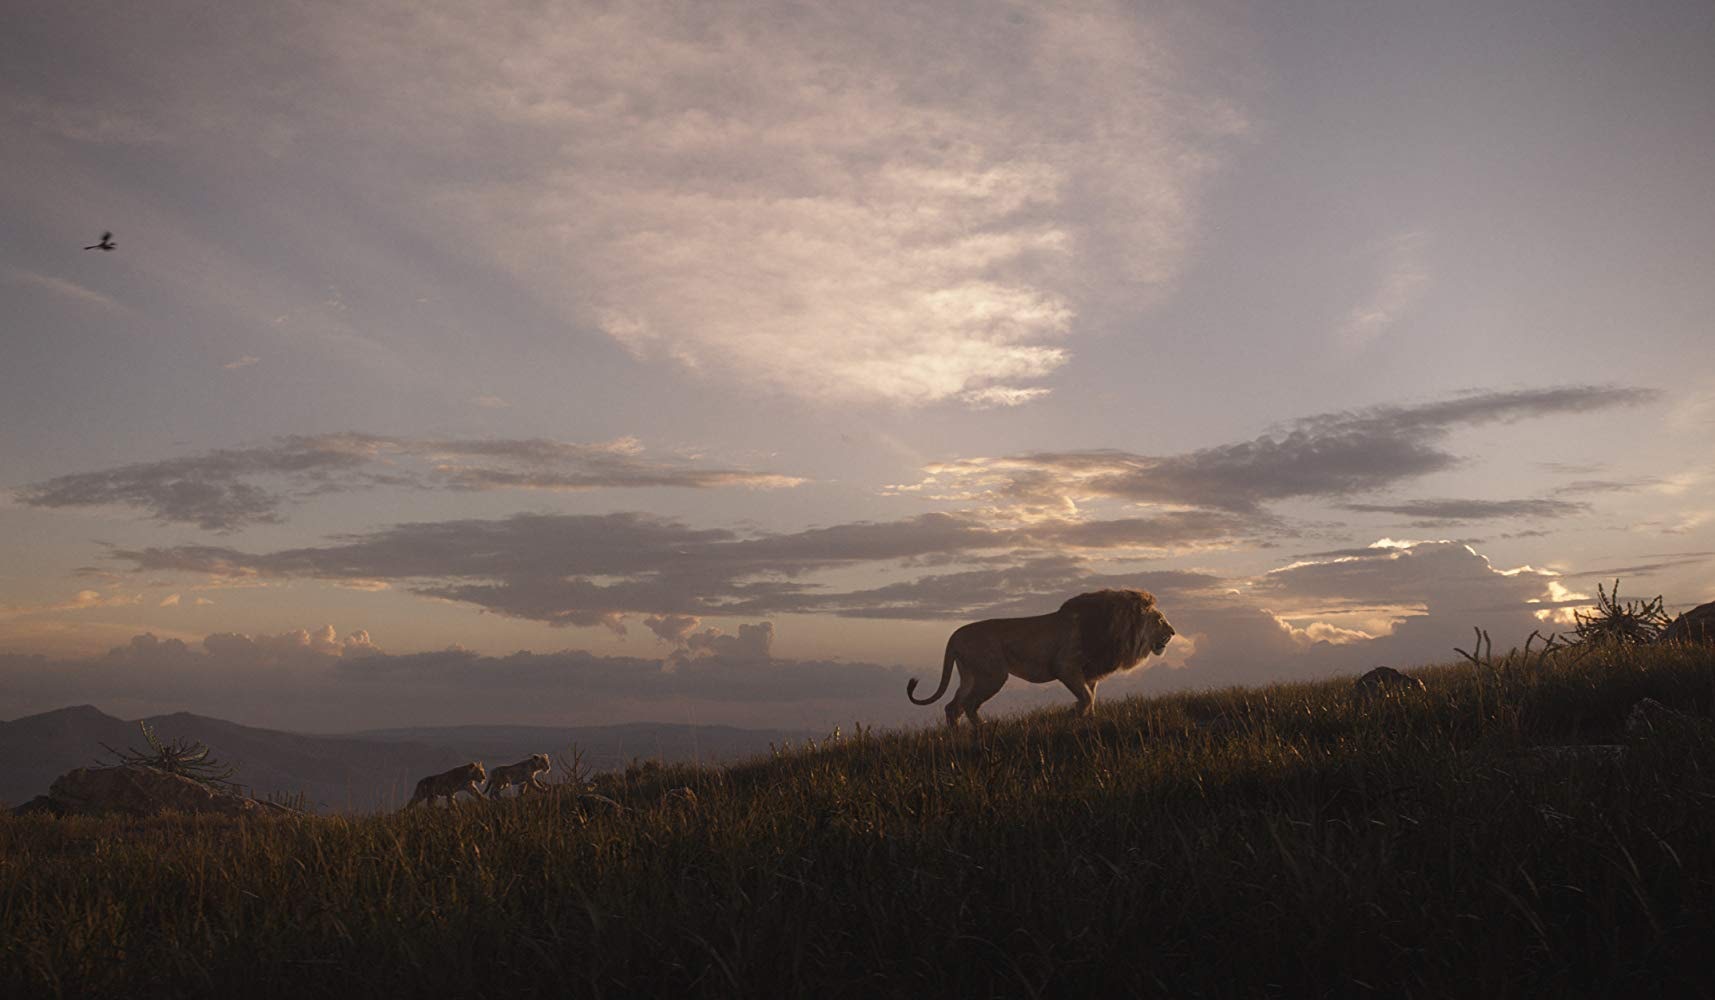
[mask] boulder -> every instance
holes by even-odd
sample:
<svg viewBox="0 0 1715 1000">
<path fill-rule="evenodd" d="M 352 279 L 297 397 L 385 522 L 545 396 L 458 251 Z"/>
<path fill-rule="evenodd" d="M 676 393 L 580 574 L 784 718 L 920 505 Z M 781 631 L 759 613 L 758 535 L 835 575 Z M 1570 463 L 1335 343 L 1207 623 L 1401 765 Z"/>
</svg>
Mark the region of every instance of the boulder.
<svg viewBox="0 0 1715 1000">
<path fill-rule="evenodd" d="M 1626 717 L 1624 728 L 1626 736 L 1635 739 L 1644 739 L 1658 735 L 1700 735 L 1709 733 L 1715 726 L 1710 720 L 1668 707 L 1653 698 L 1644 698 L 1635 704 Z"/>
<path fill-rule="evenodd" d="M 1557 768 L 1605 768 L 1617 765 L 1626 759 L 1628 749 L 1625 745 L 1597 744 L 1593 745 L 1550 745 L 1525 748 L 1508 755 L 1502 769 L 1519 778 L 1530 779 L 1539 778 Z"/>
<path fill-rule="evenodd" d="M 1715 602 L 1710 602 L 1696 607 L 1679 615 L 1660 635 L 1656 641 L 1709 645 L 1715 645 Z"/>
<path fill-rule="evenodd" d="M 1366 703 L 1394 692 L 1419 691 L 1425 690 L 1425 685 L 1421 679 L 1404 674 L 1393 668 L 1385 666 L 1378 666 L 1359 677 L 1353 684 L 1354 697 L 1361 703 Z"/>
<path fill-rule="evenodd" d="M 77 768 L 55 780 L 47 796 L 40 797 L 17 810 L 65 815 L 95 815 L 107 813 L 146 816 L 168 811 L 241 815 L 292 811 L 283 807 L 215 789 L 191 778 L 147 767 L 130 766 Z"/>
</svg>

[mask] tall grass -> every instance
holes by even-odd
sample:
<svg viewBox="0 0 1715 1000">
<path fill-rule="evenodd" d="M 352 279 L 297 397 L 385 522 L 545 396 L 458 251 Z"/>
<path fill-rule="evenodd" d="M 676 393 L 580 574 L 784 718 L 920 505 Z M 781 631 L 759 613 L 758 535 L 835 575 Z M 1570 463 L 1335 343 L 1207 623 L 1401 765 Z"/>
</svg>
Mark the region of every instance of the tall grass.
<svg viewBox="0 0 1715 1000">
<path fill-rule="evenodd" d="M 652 766 L 598 778 L 595 791 L 367 818 L 0 819 L 0 993 L 10 996 L 899 996 L 932 993 L 975 996 L 1617 995 L 1647 989 L 1679 995 L 1715 994 L 1706 952 L 1715 935 L 1715 739 L 1696 725 L 1636 743 L 1619 759 L 1537 761 L 1518 752 L 1532 745 L 1619 741 L 1624 712 L 1642 696 L 1708 717 L 1715 666 L 1708 651 L 1619 649 L 1593 656 L 1426 669 L 1427 690 L 1360 711 L 1340 681 L 1107 703 L 1093 721 L 1050 711 L 995 723 L 981 734 L 851 732 L 727 769 Z"/>
</svg>

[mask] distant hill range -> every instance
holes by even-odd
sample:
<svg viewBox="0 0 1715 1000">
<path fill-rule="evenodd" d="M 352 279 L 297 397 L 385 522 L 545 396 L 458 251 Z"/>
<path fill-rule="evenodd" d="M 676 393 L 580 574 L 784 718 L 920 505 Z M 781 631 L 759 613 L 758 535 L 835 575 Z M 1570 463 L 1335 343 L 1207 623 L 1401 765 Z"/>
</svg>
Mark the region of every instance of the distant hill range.
<svg viewBox="0 0 1715 1000">
<path fill-rule="evenodd" d="M 189 739 L 207 744 L 213 758 L 237 768 L 233 778 L 257 797 L 303 794 L 321 812 L 366 812 L 402 806 L 420 777 L 475 759 L 492 766 L 512 762 L 538 752 L 552 755 L 557 772 L 574 746 L 581 752 L 582 765 L 592 771 L 614 770 L 636 760 L 726 762 L 765 752 L 771 745 L 823 734 L 800 731 L 648 723 L 579 727 L 549 727 L 496 725 L 389 729 L 338 735 L 310 735 L 250 727 L 187 712 L 145 718 L 162 740 Z M 0 723 L 0 803 L 16 806 L 46 792 L 55 778 L 69 770 L 112 760 L 103 747 L 147 749 L 136 720 L 121 720 L 85 704 Z"/>
</svg>

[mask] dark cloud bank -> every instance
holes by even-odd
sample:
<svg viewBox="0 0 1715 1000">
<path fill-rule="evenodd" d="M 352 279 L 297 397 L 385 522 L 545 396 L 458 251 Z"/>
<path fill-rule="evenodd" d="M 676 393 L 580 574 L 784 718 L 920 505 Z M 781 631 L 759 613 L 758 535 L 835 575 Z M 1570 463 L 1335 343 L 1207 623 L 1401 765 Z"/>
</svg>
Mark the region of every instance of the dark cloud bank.
<svg viewBox="0 0 1715 1000">
<path fill-rule="evenodd" d="M 199 647 L 145 635 L 100 657 L 69 661 L 0 655 L 0 699 L 28 711 L 87 701 L 121 713 L 184 708 L 252 723 L 310 730 L 352 729 L 382 725 L 501 721 L 571 724 L 622 719 L 717 722 L 752 726 L 931 723 L 940 716 L 906 704 L 901 692 L 906 678 L 936 676 L 939 642 L 909 665 L 773 657 L 774 623 L 745 622 L 729 632 L 682 614 L 646 618 L 647 627 L 674 647 L 661 657 L 603 656 L 579 650 L 489 656 L 461 649 L 405 654 L 387 654 L 361 632 L 340 639 L 331 628 L 273 636 L 209 635 Z M 883 616 L 892 602 L 911 609 L 911 617 L 985 601 L 985 616 L 1050 612 L 1069 593 L 1111 586 L 1143 585 L 1154 591 L 1181 635 L 1168 657 L 1104 684 L 1104 696 L 1321 677 L 1386 663 L 1400 666 L 1447 661 L 1472 626 L 1484 627 L 1502 644 L 1519 641 L 1542 623 L 1536 616 L 1557 606 L 1546 587 L 1553 575 L 1527 569 L 1502 572 L 1460 542 L 1426 542 L 1300 562 L 1233 587 L 1206 574 L 1163 571 L 1121 575 L 1094 573 L 1074 559 L 1056 558 L 958 573 L 840 597 Z M 1325 617 L 1379 608 L 1399 616 L 1390 634 L 1368 638 L 1317 625 Z M 996 710 L 1065 702 L 1057 687 L 1012 683 Z"/>
<path fill-rule="evenodd" d="M 262 447 L 214 450 L 184 458 L 130 464 L 93 472 L 65 475 L 17 489 L 17 500 L 31 506 L 57 508 L 116 505 L 134 508 L 159 521 L 192 524 L 211 531 L 231 531 L 255 524 L 280 522 L 290 501 L 318 494 L 381 488 L 483 490 L 510 489 L 573 490 L 664 487 L 700 489 L 733 486 L 768 488 L 797 485 L 800 479 L 768 473 L 643 458 L 640 446 L 628 439 L 605 444 L 580 444 L 537 439 L 458 440 L 386 437 L 354 433 L 288 436 Z"/>
<path fill-rule="evenodd" d="M 1262 504 L 1306 496 L 1345 497 L 1448 467 L 1460 460 L 1438 443 L 1455 428 L 1636 404 L 1654 397 L 1646 390 L 1593 386 L 1476 394 L 1437 403 L 1314 416 L 1297 422 L 1282 434 L 1162 459 L 1102 451 L 967 460 L 937 468 L 914 492 L 952 489 L 965 498 L 1038 512 L 1022 519 L 956 511 L 775 533 L 702 528 L 645 513 L 549 514 L 400 524 L 316 546 L 260 552 L 213 544 L 113 550 L 111 556 L 138 569 L 266 578 L 389 581 L 419 594 L 468 604 L 493 613 L 558 625 L 623 627 L 624 617 L 757 616 L 792 613 L 931 619 L 1003 611 L 1053 599 L 1085 573 L 1081 560 L 1106 556 L 1158 556 L 1189 547 L 1266 541 L 1293 531 Z M 1585 509 L 1570 500 L 1442 500 L 1346 504 L 1347 509 L 1420 518 L 1431 524 L 1512 517 L 1555 518 Z M 816 573 L 853 566 L 901 569 L 940 566 L 950 570 L 860 590 L 834 590 L 815 581 Z M 1139 516 L 1086 520 L 1040 513 L 1065 510 L 1067 496 L 1093 496 L 1177 507 Z M 498 441 L 458 446 L 485 459 L 502 455 L 534 463 L 565 460 L 567 445 Z M 331 473 L 335 459 L 309 459 L 290 449 L 269 455 Z M 636 456 L 574 453 L 582 460 L 629 469 Z"/>
<path fill-rule="evenodd" d="M 950 491 L 984 502 L 987 513 L 949 512 L 777 533 L 704 528 L 645 513 L 549 514 L 400 524 L 304 547 L 257 552 L 223 544 L 111 549 L 110 556 L 140 572 L 183 572 L 225 577 L 381 582 L 493 613 L 559 625 L 625 627 L 637 620 L 674 650 L 660 659 L 601 657 L 578 651 L 488 657 L 459 650 L 394 656 L 367 647 L 310 643 L 289 656 L 310 657 L 289 670 L 227 638 L 210 637 L 202 650 L 150 641 L 69 666 L 10 661 L 5 683 L 66 691 L 64 704 L 78 680 L 207 675 L 231 686 L 235 703 L 252 704 L 274 674 L 303 676 L 276 684 L 285 705 L 301 687 L 344 705 L 395 706 L 414 721 L 544 712 L 568 722 L 585 710 L 601 718 L 678 718 L 690 705 L 723 721 L 780 724 L 842 718 L 890 721 L 917 718 L 897 695 L 907 672 L 895 665 L 780 660 L 771 656 L 772 616 L 809 613 L 873 619 L 957 620 L 1049 612 L 1070 594 L 1107 586 L 1143 586 L 1156 592 L 1184 640 L 1176 658 L 1110 684 L 1114 693 L 1245 683 L 1446 660 L 1474 626 L 1487 627 L 1499 643 L 1520 642 L 1554 605 L 1549 573 L 1497 570 L 1470 547 L 1453 541 L 1321 553 L 1249 581 L 1178 570 L 1113 571 L 1112 560 L 1149 558 L 1205 543 L 1264 542 L 1292 531 L 1263 505 L 1302 496 L 1349 498 L 1349 508 L 1440 521 L 1570 515 L 1582 505 L 1558 500 L 1445 500 L 1358 502 L 1356 496 L 1458 463 L 1441 443 L 1455 428 L 1641 403 L 1652 393 L 1611 386 L 1468 395 L 1441 403 L 1314 416 L 1252 441 L 1157 459 L 1112 451 L 1051 453 L 950 463 L 908 493 Z M 264 509 L 240 489 L 257 464 L 336 489 L 378 474 L 369 449 L 375 440 L 294 439 L 264 453 L 213 453 L 196 460 L 197 476 L 166 462 L 56 480 L 25 492 L 26 503 L 133 495 L 159 517 L 177 494 L 160 484 L 213 481 L 215 502 Z M 493 442 L 460 445 L 476 470 L 501 457 L 535 471 L 552 461 L 607 483 L 659 483 L 665 471 L 643 467 L 627 447 L 593 456 L 554 442 Z M 1150 514 L 1101 520 L 1040 516 L 1063 508 L 1067 493 L 1169 506 Z M 868 588 L 840 589 L 818 582 L 816 575 L 854 566 L 904 577 Z M 430 471 L 445 488 L 480 488 L 490 480 L 443 464 Z M 1392 623 L 1373 639 L 1326 618 Z M 718 485 L 699 478 L 750 474 L 679 469 L 680 485 Z M 730 632 L 702 625 L 705 618 L 753 620 Z M 172 515 L 195 518 L 195 491 Z M 923 673 L 941 652 L 931 648 L 913 666 Z M 1036 516 L 1003 516 L 1007 505 Z"/>
<path fill-rule="evenodd" d="M 1188 506 L 1238 514 L 1256 514 L 1268 503 L 1299 498 L 1343 497 L 1391 488 L 1411 479 L 1457 466 L 1461 460 L 1441 443 L 1457 429 L 1536 418 L 1566 416 L 1653 401 L 1658 395 L 1654 390 L 1609 386 L 1572 386 L 1543 389 L 1477 393 L 1435 403 L 1324 414 L 1300 419 L 1279 433 L 1173 456 L 1155 457 L 1114 450 L 1032 453 L 1000 459 L 976 458 L 936 467 L 934 480 L 953 486 L 973 482 L 987 499 L 1051 505 L 1070 494 L 1134 502 Z M 1578 506 L 1547 501 L 1443 501 L 1433 501 L 1434 517 L 1557 516 L 1577 511 Z"/>
</svg>

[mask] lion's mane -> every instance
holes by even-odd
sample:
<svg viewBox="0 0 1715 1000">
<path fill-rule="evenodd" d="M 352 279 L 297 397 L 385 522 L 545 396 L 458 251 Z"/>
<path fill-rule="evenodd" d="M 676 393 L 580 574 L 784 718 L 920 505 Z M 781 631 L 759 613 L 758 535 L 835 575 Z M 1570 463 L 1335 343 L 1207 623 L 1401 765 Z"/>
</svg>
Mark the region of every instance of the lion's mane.
<svg viewBox="0 0 1715 1000">
<path fill-rule="evenodd" d="M 1074 596 L 1061 605 L 1059 613 L 1074 617 L 1086 679 L 1095 681 L 1136 664 L 1151 652 L 1155 638 L 1150 629 L 1155 600 L 1151 592 L 1135 589 L 1107 589 Z"/>
</svg>

